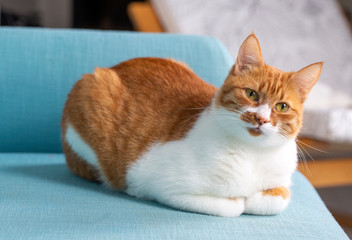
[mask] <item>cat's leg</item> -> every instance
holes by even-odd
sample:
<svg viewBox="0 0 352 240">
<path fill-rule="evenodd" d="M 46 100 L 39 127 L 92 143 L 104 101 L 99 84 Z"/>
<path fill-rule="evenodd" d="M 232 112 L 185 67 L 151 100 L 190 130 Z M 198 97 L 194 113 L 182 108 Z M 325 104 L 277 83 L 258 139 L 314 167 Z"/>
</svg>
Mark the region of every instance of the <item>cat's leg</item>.
<svg viewBox="0 0 352 240">
<path fill-rule="evenodd" d="M 168 199 L 164 199 L 161 202 L 178 209 L 181 209 L 187 211 L 200 213 L 204 214 L 220 216 L 225 217 L 236 217 L 242 214 L 244 210 L 244 198 L 235 198 L 231 199 L 205 195 L 176 195 Z"/>
<path fill-rule="evenodd" d="M 245 203 L 245 208 L 244 213 L 260 215 L 274 215 L 279 213 L 283 211 L 286 207 L 289 201 L 290 197 L 290 192 L 288 188 L 283 186 L 281 187 L 275 188 L 258 192 L 253 195 L 246 198 Z"/>
</svg>

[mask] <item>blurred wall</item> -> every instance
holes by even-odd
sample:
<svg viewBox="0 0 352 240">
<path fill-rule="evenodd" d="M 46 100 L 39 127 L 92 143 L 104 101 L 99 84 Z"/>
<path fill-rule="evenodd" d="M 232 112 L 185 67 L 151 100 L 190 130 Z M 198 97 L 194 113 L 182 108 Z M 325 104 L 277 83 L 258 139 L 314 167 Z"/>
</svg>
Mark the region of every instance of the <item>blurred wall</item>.
<svg viewBox="0 0 352 240">
<path fill-rule="evenodd" d="M 26 15 L 35 15 L 38 19 L 40 26 L 46 27 L 61 28 L 68 28 L 72 27 L 73 16 L 73 0 L 0 0 L 1 9 L 10 12 L 17 14 Z"/>
</svg>

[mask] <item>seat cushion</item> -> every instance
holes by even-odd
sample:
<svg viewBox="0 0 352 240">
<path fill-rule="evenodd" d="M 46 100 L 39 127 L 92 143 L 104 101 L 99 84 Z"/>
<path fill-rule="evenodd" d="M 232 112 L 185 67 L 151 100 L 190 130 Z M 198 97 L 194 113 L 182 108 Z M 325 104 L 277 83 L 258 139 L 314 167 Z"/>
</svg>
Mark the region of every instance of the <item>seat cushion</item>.
<svg viewBox="0 0 352 240">
<path fill-rule="evenodd" d="M 136 199 L 115 191 L 110 190 L 99 184 L 86 181 L 72 174 L 67 168 L 62 154 L 2 154 L 0 156 L 0 239 L 148 239 L 288 239 L 349 239 L 327 209 L 310 183 L 299 173 L 295 173 L 293 177 L 292 199 L 287 209 L 281 214 L 274 216 L 261 216 L 243 215 L 237 218 L 223 218 L 180 211 L 153 202 Z"/>
<path fill-rule="evenodd" d="M 129 32 L 113 31 L 75 30 L 28 28 L 22 28 L 0 27 L 0 33 L 0 134 L 0 152 L 61 152 L 60 129 L 60 120 L 66 97 L 75 82 L 80 79 L 83 74 L 93 72 L 96 67 L 110 67 L 126 60 L 137 57 L 157 57 L 172 58 L 186 62 L 201 78 L 214 85 L 220 87 L 234 61 L 222 44 L 214 38 L 210 37 L 189 36 L 168 34 L 146 34 Z"/>
</svg>

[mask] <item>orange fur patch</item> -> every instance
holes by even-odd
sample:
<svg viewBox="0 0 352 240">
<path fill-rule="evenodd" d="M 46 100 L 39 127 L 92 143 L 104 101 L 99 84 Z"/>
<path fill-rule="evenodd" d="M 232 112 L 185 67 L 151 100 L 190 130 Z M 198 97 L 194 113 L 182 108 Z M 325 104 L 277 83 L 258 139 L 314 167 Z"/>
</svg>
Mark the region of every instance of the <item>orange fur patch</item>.
<svg viewBox="0 0 352 240">
<path fill-rule="evenodd" d="M 251 136 L 256 137 L 261 135 L 263 133 L 259 130 L 254 129 L 250 128 L 249 128 L 248 131 L 249 132 Z"/>
<path fill-rule="evenodd" d="M 80 135 L 83 140 L 94 150 L 105 177 L 114 188 L 121 189 L 125 188 L 125 177 L 128 166 L 137 160 L 149 147 L 157 142 L 162 143 L 182 138 L 189 132 L 202 111 L 211 104 L 212 99 L 217 89 L 213 86 L 203 81 L 187 67 L 175 61 L 156 58 L 138 58 L 124 62 L 109 69 L 98 69 L 92 74 L 85 74 L 81 80 L 76 83 L 69 95 L 64 110 L 62 124 L 62 133 L 65 137 L 67 123 L 71 124 Z M 89 179 L 93 177 L 86 171 L 78 169 L 80 164 L 73 164 L 78 160 L 70 153 L 70 149 L 66 148 L 65 152 L 68 164 L 72 171 L 81 176 Z"/>
<path fill-rule="evenodd" d="M 263 197 L 264 196 L 268 195 L 273 196 L 280 196 L 284 199 L 286 199 L 290 196 L 290 192 L 288 188 L 281 186 L 281 187 L 265 190 L 262 192 Z"/>
</svg>

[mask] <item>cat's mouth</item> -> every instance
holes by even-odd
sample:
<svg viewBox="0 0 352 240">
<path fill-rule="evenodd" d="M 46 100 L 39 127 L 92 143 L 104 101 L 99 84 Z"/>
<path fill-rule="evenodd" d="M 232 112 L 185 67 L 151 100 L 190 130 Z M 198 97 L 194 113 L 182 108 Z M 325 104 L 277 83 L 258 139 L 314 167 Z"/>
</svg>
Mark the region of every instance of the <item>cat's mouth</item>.
<svg viewBox="0 0 352 240">
<path fill-rule="evenodd" d="M 253 128 L 247 128 L 249 133 L 250 133 L 250 135 L 255 137 L 259 136 L 263 133 L 261 129 L 260 130 L 260 126 Z"/>
</svg>

